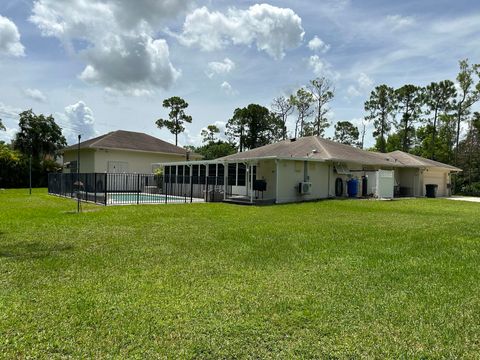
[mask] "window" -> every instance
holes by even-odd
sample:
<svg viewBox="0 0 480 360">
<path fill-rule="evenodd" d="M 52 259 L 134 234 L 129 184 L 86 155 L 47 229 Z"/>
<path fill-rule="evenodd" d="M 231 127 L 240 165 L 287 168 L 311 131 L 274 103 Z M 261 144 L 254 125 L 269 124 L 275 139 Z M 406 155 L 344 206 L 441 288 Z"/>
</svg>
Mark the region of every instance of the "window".
<svg viewBox="0 0 480 360">
<path fill-rule="evenodd" d="M 199 165 L 193 165 L 192 168 L 192 180 L 194 184 L 199 184 L 199 177 L 198 179 L 199 173 Z"/>
<path fill-rule="evenodd" d="M 182 165 L 178 166 L 178 183 L 184 183 L 184 167 L 185 166 Z"/>
<path fill-rule="evenodd" d="M 224 165 L 222 164 L 218 164 L 218 173 L 217 184 L 219 185 L 223 185 L 224 183 Z"/>
<path fill-rule="evenodd" d="M 237 185 L 240 186 L 245 186 L 246 184 L 246 168 L 245 164 L 238 164 L 238 181 Z"/>
<path fill-rule="evenodd" d="M 208 164 L 209 171 L 208 176 L 213 177 L 217 176 L 216 175 L 216 165 L 214 164 L 210 164 L 209 166 Z"/>
<path fill-rule="evenodd" d="M 204 165 L 199 165 L 199 184 L 205 184 L 206 170 L 206 166 Z"/>
<path fill-rule="evenodd" d="M 69 170 L 70 168 L 70 173 L 77 173 L 77 161 L 71 161 L 68 166 Z"/>
<path fill-rule="evenodd" d="M 236 185 L 236 164 L 228 164 L 228 185 Z"/>
</svg>

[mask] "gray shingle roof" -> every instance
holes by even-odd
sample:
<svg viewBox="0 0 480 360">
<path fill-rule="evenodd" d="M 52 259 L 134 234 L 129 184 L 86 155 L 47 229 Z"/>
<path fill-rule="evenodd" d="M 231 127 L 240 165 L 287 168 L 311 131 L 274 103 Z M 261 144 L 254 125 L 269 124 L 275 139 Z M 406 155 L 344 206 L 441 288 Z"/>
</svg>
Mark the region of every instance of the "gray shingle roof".
<svg viewBox="0 0 480 360">
<path fill-rule="evenodd" d="M 395 160 L 385 154 L 381 154 L 365 151 L 357 148 L 314 136 L 300 138 L 294 141 L 290 140 L 285 140 L 248 151 L 231 155 L 220 159 L 223 160 L 245 160 L 259 158 L 281 158 L 304 159 L 312 159 L 322 161 L 336 161 L 343 162 L 347 161 L 367 165 L 395 166 Z"/>
<path fill-rule="evenodd" d="M 120 130 L 117 130 L 80 143 L 80 149 L 93 148 L 102 148 L 128 150 L 151 152 L 166 153 L 185 155 L 187 150 L 164 141 L 155 137 L 143 133 Z M 77 145 L 73 145 L 64 149 L 64 151 L 73 150 L 77 150 Z"/>
<path fill-rule="evenodd" d="M 448 169 L 455 171 L 460 171 L 460 169 L 444 164 L 401 152 L 394 152 L 386 154 L 368 151 L 315 136 L 298 138 L 294 141 L 290 140 L 285 140 L 258 148 L 224 157 L 218 160 L 237 161 L 264 158 L 273 158 L 311 159 L 323 161 L 350 162 L 365 165 L 393 167 L 436 167 Z"/>
<path fill-rule="evenodd" d="M 440 168 L 449 169 L 453 171 L 463 171 L 456 167 L 446 164 L 407 153 L 398 150 L 398 151 L 391 152 L 387 154 L 392 157 L 406 166 L 411 167 L 435 167 Z"/>
</svg>

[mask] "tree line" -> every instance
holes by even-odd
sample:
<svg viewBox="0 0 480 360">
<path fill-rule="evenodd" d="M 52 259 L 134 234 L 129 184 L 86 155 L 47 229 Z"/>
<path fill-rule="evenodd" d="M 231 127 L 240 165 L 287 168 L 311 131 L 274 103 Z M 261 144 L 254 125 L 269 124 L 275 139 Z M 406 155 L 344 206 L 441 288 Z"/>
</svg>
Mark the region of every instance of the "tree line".
<svg viewBox="0 0 480 360">
<path fill-rule="evenodd" d="M 367 124 L 372 124 L 375 143 L 370 150 L 385 152 L 400 150 L 460 167 L 465 171 L 457 177 L 457 191 L 480 192 L 480 113 L 473 110 L 480 99 L 480 66 L 461 59 L 456 82 L 448 79 L 422 86 L 407 84 L 396 88 L 383 84 L 375 87 L 364 104 L 365 116 L 361 130 L 350 121 L 335 122 L 332 140 L 363 148 Z M 186 146 L 189 150 L 201 154 L 208 160 L 259 147 L 292 137 L 316 136 L 325 137 L 326 130 L 333 124 L 329 119 L 330 104 L 336 94 L 333 82 L 325 77 L 317 77 L 291 94 L 275 97 L 269 108 L 258 104 L 251 104 L 234 110 L 232 116 L 226 123 L 224 134 L 225 140 L 221 139 L 219 126 L 211 124 L 201 131 L 202 142 L 201 146 Z M 44 186 L 47 172 L 59 169 L 55 161 L 59 151 L 67 145 L 61 130 L 52 116 L 37 115 L 31 110 L 20 113 L 19 130 L 11 144 L 0 143 L 0 187 L 19 186 L 26 185 L 28 166 L 31 157 L 37 186 Z M 163 107 L 169 110 L 168 117 L 155 120 L 159 129 L 166 128 L 175 136 L 175 144 L 178 145 L 178 136 L 185 131 L 185 125 L 192 123 L 192 116 L 187 114 L 188 103 L 180 97 L 174 96 L 163 101 Z M 0 118 L 0 131 L 5 130 Z"/>
<path fill-rule="evenodd" d="M 480 64 L 469 64 L 468 60 L 460 60 L 456 82 L 448 79 L 422 86 L 406 84 L 396 88 L 384 84 L 374 87 L 364 105 L 365 116 L 361 130 L 350 121 L 338 121 L 334 126 L 334 135 L 332 140 L 346 144 L 363 148 L 367 123 L 372 125 L 375 144 L 370 150 L 384 153 L 399 150 L 460 167 L 465 171 L 458 176 L 456 184 L 459 190 L 466 192 L 480 192 L 480 153 L 479 132 L 480 114 L 471 110 L 480 99 Z M 216 125 L 210 125 L 202 131 L 203 144 L 198 147 L 189 146 L 190 150 L 198 152 L 207 159 L 211 159 L 259 147 L 292 137 L 316 136 L 325 137 L 325 132 L 331 125 L 328 116 L 335 89 L 331 80 L 325 77 L 318 77 L 289 95 L 282 95 L 273 99 L 270 109 L 258 104 L 250 104 L 243 108 L 237 108 L 226 124 L 225 134 L 227 141 L 217 139 L 220 131 Z M 188 105 L 183 99 L 175 97 L 164 101 L 164 106 L 171 109 L 169 119 L 156 121 L 159 128 L 166 127 L 176 136 L 183 131 L 183 124 L 191 122 L 191 118 L 183 112 Z M 294 116 L 293 127 L 288 129 L 290 116 Z M 181 111 L 175 107 L 181 104 Z"/>
<path fill-rule="evenodd" d="M 29 183 L 29 178 L 30 164 L 32 171 L 32 187 L 45 187 L 47 184 L 47 174 L 50 172 L 56 172 L 61 168 L 56 161 L 59 151 L 67 145 L 65 137 L 62 134 L 62 130 L 56 123 L 52 115 L 46 116 L 42 114 L 37 115 L 30 109 L 19 114 L 19 130 L 10 144 L 5 143 L 0 141 L 0 187 L 28 187 Z M 0 118 L 0 130 L 6 130 Z"/>
<path fill-rule="evenodd" d="M 480 99 L 480 64 L 469 64 L 468 60 L 460 60 L 456 82 L 449 79 L 437 82 L 433 82 L 426 86 L 407 84 L 395 89 L 385 84 L 377 86 L 371 93 L 364 106 L 366 114 L 365 119 L 373 123 L 375 143 L 373 150 L 384 152 L 399 150 L 460 167 L 464 172 L 458 175 L 456 183 L 457 191 L 480 193 L 480 163 L 479 122 L 480 114 L 472 110 Z"/>
</svg>

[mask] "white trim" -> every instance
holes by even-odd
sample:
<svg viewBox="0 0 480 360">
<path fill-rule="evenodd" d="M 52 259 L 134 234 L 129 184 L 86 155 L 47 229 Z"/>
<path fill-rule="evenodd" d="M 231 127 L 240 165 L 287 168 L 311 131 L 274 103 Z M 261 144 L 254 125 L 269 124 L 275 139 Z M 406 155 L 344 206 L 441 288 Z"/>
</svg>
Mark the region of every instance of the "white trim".
<svg viewBox="0 0 480 360">
<path fill-rule="evenodd" d="M 278 203 L 279 193 L 279 164 L 280 160 L 276 159 L 275 161 L 276 167 L 276 181 L 275 202 Z"/>
</svg>

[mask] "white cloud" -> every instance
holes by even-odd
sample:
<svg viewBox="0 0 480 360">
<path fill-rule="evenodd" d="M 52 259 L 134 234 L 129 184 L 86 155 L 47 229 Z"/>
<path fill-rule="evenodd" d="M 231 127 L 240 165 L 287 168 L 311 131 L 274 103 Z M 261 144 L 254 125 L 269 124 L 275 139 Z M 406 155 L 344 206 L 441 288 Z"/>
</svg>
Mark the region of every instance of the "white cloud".
<svg viewBox="0 0 480 360">
<path fill-rule="evenodd" d="M 355 85 L 350 85 L 347 90 L 347 93 L 349 97 L 357 97 L 362 95 L 372 90 L 373 84 L 374 86 L 374 81 L 366 74 L 362 72 L 363 73 L 360 73 L 357 79 L 357 84 Z"/>
<path fill-rule="evenodd" d="M 220 131 L 218 135 L 217 133 L 217 138 L 221 139 L 222 140 L 226 140 L 225 132 L 226 128 L 226 122 L 222 121 L 217 121 L 213 124 L 216 126 L 217 126 Z"/>
<path fill-rule="evenodd" d="M 145 21 L 154 27 L 160 25 L 160 26 L 167 20 L 174 18 L 190 9 L 195 2 L 191 0 L 134 0 L 107 0 L 106 2 L 112 5 L 113 11 L 120 24 L 125 27 L 134 27 L 143 21 Z"/>
<path fill-rule="evenodd" d="M 20 35 L 16 25 L 12 21 L 7 18 L 0 15 L 0 55 L 11 56 L 16 57 L 25 56 L 24 52 L 25 48 L 20 41 Z"/>
<path fill-rule="evenodd" d="M 207 128 L 205 125 L 195 136 L 187 127 L 184 132 L 179 135 L 179 138 L 183 140 L 181 142 L 183 146 L 189 145 L 196 146 L 200 146 L 204 145 L 203 140 L 201 133 L 202 130 L 207 130 Z M 217 121 L 212 124 L 215 125 L 219 128 L 220 132 L 216 134 L 216 138 L 225 141 L 227 140 L 225 133 L 226 122 L 222 121 Z M 174 138 L 168 140 L 174 142 Z"/>
<path fill-rule="evenodd" d="M 3 142 L 9 143 L 14 139 L 17 132 L 18 132 L 18 128 L 14 127 L 10 127 L 4 124 L 6 129 L 5 131 L 0 130 L 0 141 L 5 141 Z"/>
<path fill-rule="evenodd" d="M 165 21 L 187 9 L 192 0 L 173 1 L 169 0 L 152 1 L 148 0 L 137 1 L 117 0 L 70 0 L 61 2 L 54 0 L 37 0 L 34 4 L 30 20 L 41 30 L 43 36 L 57 37 L 71 54 L 78 54 L 87 64 L 79 77 L 86 82 L 101 85 L 113 92 L 120 92 L 131 95 L 149 94 L 157 88 L 167 89 L 173 84 L 180 74 L 170 61 L 169 47 L 164 39 L 156 38 L 157 27 Z"/>
<path fill-rule="evenodd" d="M 208 68 L 206 72 L 207 76 L 211 78 L 215 75 L 224 75 L 230 72 L 234 69 L 235 69 L 235 63 L 231 60 L 229 58 L 225 58 L 223 61 L 219 62 L 209 62 L 208 64 Z"/>
<path fill-rule="evenodd" d="M 87 82 L 102 85 L 109 89 L 117 90 L 130 95 L 144 95 L 149 93 L 151 88 L 169 88 L 180 74 L 173 66 L 169 59 L 169 47 L 164 39 L 153 40 L 148 34 L 142 34 L 131 36 L 120 36 L 112 34 L 103 40 L 103 46 L 83 52 L 89 63 L 80 76 L 81 79 Z"/>
<path fill-rule="evenodd" d="M 187 16 L 183 26 L 183 32 L 176 36 L 184 46 L 195 46 L 205 51 L 211 51 L 221 49 L 230 44 L 250 46 L 254 43 L 259 51 L 264 51 L 276 60 L 284 57 L 287 50 L 295 48 L 301 44 L 304 34 L 301 18 L 291 9 L 272 6 L 268 4 L 256 4 L 245 10 L 230 8 L 226 14 L 216 11 L 209 11 L 206 7 L 198 8 Z"/>
<path fill-rule="evenodd" d="M 4 104 L 5 103 L 0 102 L 0 119 L 2 119 L 2 122 L 6 129 L 5 131 L 0 130 L 0 141 L 10 142 L 14 137 L 18 130 L 18 126 L 10 126 L 9 123 L 17 123 L 19 118 L 19 114 L 23 111 L 21 109 L 9 106 Z"/>
<path fill-rule="evenodd" d="M 79 134 L 82 134 L 82 140 L 87 140 L 96 136 L 97 134 L 95 127 L 95 119 L 92 110 L 82 101 L 78 101 L 77 103 L 66 106 L 63 113 L 58 113 L 57 116 L 60 119 L 59 124 L 63 129 L 63 133 L 67 140 L 68 145 L 69 144 L 75 143 Z"/>
<path fill-rule="evenodd" d="M 355 87 L 356 86 L 350 85 L 347 90 L 347 93 L 349 97 L 357 97 L 361 95 L 361 92 Z"/>
<path fill-rule="evenodd" d="M 47 98 L 40 90 L 36 89 L 27 88 L 24 92 L 27 97 L 33 100 L 40 102 L 46 102 L 47 100 Z"/>
<path fill-rule="evenodd" d="M 309 59 L 308 63 L 310 67 L 316 76 L 320 76 L 325 70 L 327 66 L 325 62 L 317 55 L 311 55 Z"/>
<path fill-rule="evenodd" d="M 335 71 L 333 69 L 330 63 L 322 59 L 317 55 L 313 55 L 309 57 L 308 61 L 308 65 L 314 74 L 318 77 L 324 76 L 332 79 L 335 80 L 339 78 L 339 74 Z"/>
<path fill-rule="evenodd" d="M 224 93 L 228 95 L 236 95 L 237 93 L 237 91 L 233 89 L 233 88 L 229 82 L 225 81 L 220 85 L 220 86 Z"/>
<path fill-rule="evenodd" d="M 374 85 L 374 81 L 367 75 L 364 73 L 360 73 L 359 77 L 357 81 L 359 85 L 359 86 L 362 90 L 369 89 Z"/>
<path fill-rule="evenodd" d="M 179 146 L 189 146 L 187 145 L 194 146 L 200 146 L 202 143 L 202 138 L 199 131 L 197 135 L 192 135 L 189 129 L 187 127 L 184 132 L 180 134 L 179 133 L 179 138 L 184 140 L 183 141 L 179 141 Z M 173 136 L 171 140 L 169 138 L 169 142 L 174 143 L 174 139 Z"/>
<path fill-rule="evenodd" d="M 310 50 L 317 52 L 325 53 L 330 49 L 330 45 L 325 43 L 324 41 L 317 36 L 315 35 L 308 43 L 308 45 L 307 45 Z"/>
<path fill-rule="evenodd" d="M 5 103 L 0 102 L 0 118 L 3 119 L 18 119 L 19 115 L 22 111 L 21 109 L 9 106 L 4 104 Z"/>
<path fill-rule="evenodd" d="M 414 18 L 406 16 L 396 15 L 388 15 L 386 19 L 387 25 L 393 30 L 398 30 L 404 28 L 409 27 L 415 23 L 415 22 Z"/>
</svg>

